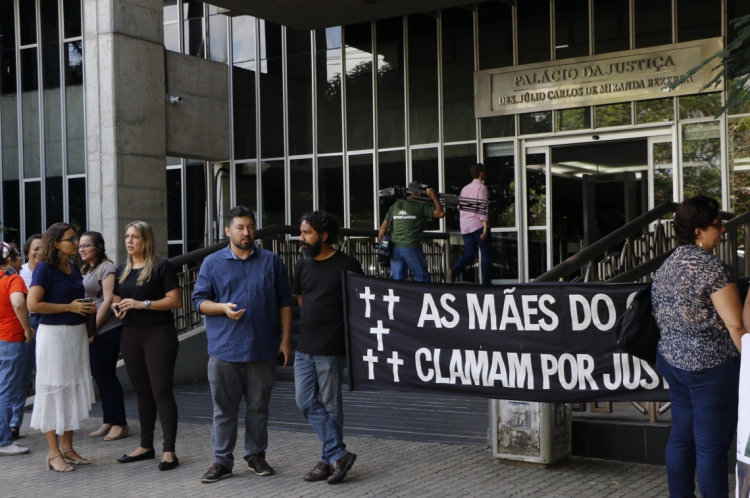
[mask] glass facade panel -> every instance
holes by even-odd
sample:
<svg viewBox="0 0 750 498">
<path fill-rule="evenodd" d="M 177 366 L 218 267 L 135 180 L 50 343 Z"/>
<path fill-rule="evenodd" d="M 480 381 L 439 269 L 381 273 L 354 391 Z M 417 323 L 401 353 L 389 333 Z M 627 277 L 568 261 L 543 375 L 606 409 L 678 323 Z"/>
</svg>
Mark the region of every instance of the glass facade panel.
<svg viewBox="0 0 750 498">
<path fill-rule="evenodd" d="M 716 116 L 722 105 L 720 92 L 719 93 L 706 94 L 679 97 L 679 113 L 680 119 L 705 118 L 712 118 Z"/>
<path fill-rule="evenodd" d="M 46 224 L 50 225 L 55 222 L 62 221 L 64 212 L 63 208 L 64 204 L 63 199 L 63 180 L 62 176 L 48 176 L 45 180 L 45 194 L 46 204 L 45 208 L 46 214 Z"/>
<path fill-rule="evenodd" d="M 257 213 L 258 204 L 257 199 L 257 189 L 258 183 L 257 166 L 255 162 L 249 163 L 235 164 L 236 204 L 248 207 L 253 213 Z"/>
<path fill-rule="evenodd" d="M 540 153 L 526 155 L 526 177 L 528 226 L 546 226 L 547 191 L 546 166 L 546 154 Z"/>
<path fill-rule="evenodd" d="M 183 18 L 186 19 L 202 18 L 204 14 L 204 7 L 203 2 L 191 0 L 183 0 Z"/>
<path fill-rule="evenodd" d="M 378 190 L 394 186 L 404 187 L 407 186 L 406 179 L 406 162 L 404 150 L 378 152 Z M 385 216 L 391 205 L 395 203 L 395 199 L 387 198 L 381 198 L 379 203 L 380 211 L 378 220 L 384 220 Z"/>
<path fill-rule="evenodd" d="M 517 4 L 516 8 L 517 16 L 517 22 L 518 64 L 527 64 L 551 60 L 550 35 L 550 0 L 526 0 Z"/>
<path fill-rule="evenodd" d="M 727 27 L 726 33 L 728 42 L 734 41 L 739 34 L 740 29 L 732 25 L 730 21 L 742 16 L 750 15 L 750 3 L 745 0 L 727 0 L 727 18 L 730 22 Z M 742 46 L 743 48 L 742 53 L 745 54 L 744 60 L 735 68 L 733 64 L 728 70 L 728 79 L 730 83 L 735 82 L 744 77 L 748 76 L 747 72 L 750 67 L 750 40 L 745 40 Z M 750 100 L 742 106 L 737 106 L 730 110 L 730 114 L 738 113 L 750 113 Z M 729 97 L 733 96 L 736 90 L 729 86 Z"/>
<path fill-rule="evenodd" d="M 736 213 L 742 213 L 750 211 L 750 116 L 741 118 L 729 118 L 728 123 L 728 134 L 729 192 L 730 205 L 729 210 Z"/>
<path fill-rule="evenodd" d="M 631 103 L 627 103 L 597 106 L 595 108 L 595 112 L 596 128 L 628 125 L 632 123 L 631 107 Z"/>
<path fill-rule="evenodd" d="M 178 7 L 178 0 L 163 0 L 163 13 L 165 22 L 177 20 L 179 16 Z"/>
<path fill-rule="evenodd" d="M 492 1 L 478 4 L 478 33 L 479 69 L 490 69 L 509 66 L 513 65 L 513 7 L 503 2 Z"/>
<path fill-rule="evenodd" d="M 471 166 L 477 164 L 477 150 L 475 144 L 447 146 L 444 150 L 444 165 L 445 185 L 442 190 L 447 194 L 452 194 L 459 195 L 463 187 L 473 181 L 470 171 Z M 454 209 L 445 209 L 447 229 L 453 231 L 460 231 L 459 214 L 458 210 Z"/>
<path fill-rule="evenodd" d="M 81 8 L 82 4 L 81 0 L 63 0 L 64 16 L 64 38 L 71 38 L 82 36 L 82 12 Z"/>
<path fill-rule="evenodd" d="M 594 54 L 600 54 L 628 50 L 630 47 L 630 25 L 629 0 L 594 0 Z"/>
<path fill-rule="evenodd" d="M 634 8 L 634 18 L 635 48 L 641 48 L 668 44 L 672 43 L 672 0 L 633 0 Z"/>
<path fill-rule="evenodd" d="M 176 52 L 180 52 L 179 37 L 179 28 L 177 23 L 173 23 L 169 24 L 164 24 L 164 40 L 165 48 L 170 51 Z"/>
<path fill-rule="evenodd" d="M 521 114 L 519 115 L 520 129 L 520 134 L 522 135 L 552 132 L 552 111 L 543 111 L 545 112 L 540 112 Z"/>
<path fill-rule="evenodd" d="M 373 91 L 373 66 L 371 22 L 346 26 L 344 30 L 346 77 L 347 150 L 373 149 L 373 107 L 372 103 Z"/>
<path fill-rule="evenodd" d="M 20 189 L 18 180 L 10 180 L 4 179 L 3 184 L 3 219 L 0 226 L 4 228 L 11 228 L 16 230 L 2 233 L 3 240 L 7 242 L 17 242 L 21 240 L 21 234 L 20 229 L 21 225 L 20 214 Z"/>
<path fill-rule="evenodd" d="M 39 3 L 42 22 L 42 66 L 44 137 L 44 153 L 45 173 L 48 178 L 48 183 L 46 188 L 48 201 L 53 194 L 49 191 L 50 184 L 49 177 L 60 177 L 59 182 L 53 182 L 59 190 L 59 209 L 56 213 L 62 213 L 62 181 L 63 161 L 62 152 L 61 99 L 60 84 L 61 80 L 60 67 L 60 46 L 58 42 L 58 17 L 57 0 L 43 0 Z"/>
<path fill-rule="evenodd" d="M 344 189 L 343 160 L 342 156 L 327 156 L 318 158 L 318 209 L 326 211 L 337 217 L 340 227 L 344 227 Z"/>
<path fill-rule="evenodd" d="M 14 184 L 18 190 L 18 182 L 8 182 L 19 178 L 18 122 L 17 101 L 17 78 L 15 43 L 14 2 L 10 0 L 1 0 L 0 5 L 0 158 L 2 166 L 2 177 L 5 181 L 3 189 L 3 199 L 6 199 L 7 192 L 11 187 L 5 185 Z M 4 208 L 6 226 L 20 228 L 20 223 L 9 225 L 9 213 L 15 212 L 17 214 L 19 209 L 17 205 L 12 209 L 13 203 L 8 199 L 9 205 Z M 16 191 L 15 198 L 19 197 Z"/>
<path fill-rule="evenodd" d="M 204 35 L 203 18 L 187 19 L 183 23 L 184 53 L 188 55 L 196 56 L 201 58 L 205 58 L 205 44 Z"/>
<path fill-rule="evenodd" d="M 415 149 L 411 151 L 412 159 L 412 181 L 417 181 L 430 187 L 437 191 L 441 191 L 440 182 L 440 172 L 438 148 L 426 148 L 424 149 Z M 433 218 L 425 223 L 425 230 L 439 230 L 440 227 L 439 220 Z"/>
<path fill-rule="evenodd" d="M 515 135 L 515 115 L 505 115 L 486 118 L 481 118 L 481 139 L 497 138 L 512 137 Z"/>
<path fill-rule="evenodd" d="M 518 252 L 518 232 L 500 232 L 492 234 L 492 279 L 499 279 L 517 281 L 519 277 Z"/>
<path fill-rule="evenodd" d="M 204 245 L 206 233 L 206 227 L 205 204 L 198 202 L 187 202 L 185 211 L 183 215 L 185 219 L 186 227 L 186 248 L 188 252 L 196 250 Z M 185 188 L 185 193 L 186 199 L 206 199 L 206 187 L 205 168 L 203 162 L 188 161 L 185 170 L 186 183 Z"/>
<path fill-rule="evenodd" d="M 86 172 L 85 160 L 84 98 L 83 87 L 83 55 L 82 40 L 65 43 L 64 54 L 65 68 L 66 140 L 67 174 L 82 174 Z"/>
<path fill-rule="evenodd" d="M 167 236 L 168 240 L 182 240 L 182 168 L 175 168 L 166 170 L 167 184 Z"/>
<path fill-rule="evenodd" d="M 262 205 L 263 209 L 262 220 L 263 226 L 268 226 L 274 224 L 286 224 L 286 209 L 285 178 L 284 161 L 262 161 L 261 165 Z"/>
<path fill-rule="evenodd" d="M 88 229 L 87 220 L 87 200 L 86 179 L 82 177 L 77 178 L 72 178 L 68 179 L 68 207 L 69 213 L 68 220 L 69 224 L 73 227 L 77 234 L 81 234 Z M 33 232 L 26 231 L 30 236 Z"/>
<path fill-rule="evenodd" d="M 515 172 L 515 155 L 513 142 L 484 144 L 485 185 L 487 186 L 490 200 L 489 221 L 491 228 L 516 227 L 516 195 Z"/>
<path fill-rule="evenodd" d="M 282 157 L 284 153 L 284 128 L 282 42 L 282 27 L 274 23 L 259 20 L 260 60 L 260 96 L 261 136 L 261 157 L 268 158 Z"/>
<path fill-rule="evenodd" d="M 222 63 L 226 63 L 228 59 L 227 52 L 227 17 L 222 15 L 214 15 L 209 17 L 209 52 L 210 60 Z M 165 37 L 166 35 L 166 28 L 165 30 Z"/>
<path fill-rule="evenodd" d="M 342 105 L 341 86 L 342 70 L 341 27 L 333 27 L 315 31 L 316 67 L 316 101 L 317 107 L 315 113 L 317 124 L 317 145 L 319 153 L 342 152 Z"/>
<path fill-rule="evenodd" d="M 677 6 L 677 42 L 683 42 L 721 36 L 722 34 L 721 22 L 722 10 L 722 0 L 676 0 Z"/>
<path fill-rule="evenodd" d="M 373 154 L 349 155 L 349 189 L 350 223 L 350 228 L 364 228 L 369 229 L 374 227 L 374 210 L 373 159 Z"/>
<path fill-rule="evenodd" d="M 682 152 L 683 186 L 683 198 L 687 199 L 696 195 L 706 195 L 712 197 L 722 205 L 721 180 L 721 160 L 720 127 L 717 121 L 706 122 L 682 125 Z"/>
<path fill-rule="evenodd" d="M 438 75 L 437 20 L 426 14 L 417 14 L 408 17 L 409 55 L 409 118 L 410 138 L 412 144 L 422 144 L 439 142 L 439 132 Z"/>
<path fill-rule="evenodd" d="M 556 60 L 590 55 L 589 54 L 589 9 L 588 0 L 569 0 L 565 2 L 555 2 L 555 56 Z"/>
<path fill-rule="evenodd" d="M 403 146 L 405 142 L 404 87 L 404 53 L 403 20 L 401 17 L 376 21 L 376 40 L 378 71 L 377 76 L 378 141 L 378 147 L 382 148 Z"/>
<path fill-rule="evenodd" d="M 474 49 L 473 16 L 472 12 L 463 8 L 443 10 L 441 17 L 442 51 L 443 128 L 444 132 L 443 142 L 450 142 L 476 139 L 476 121 L 474 115 Z"/>
<path fill-rule="evenodd" d="M 313 210 L 314 183 L 313 182 L 313 161 L 311 157 L 308 159 L 296 159 L 290 161 L 290 192 L 293 194 L 290 196 L 291 206 L 291 224 L 296 226 L 303 214 Z"/>
<path fill-rule="evenodd" d="M 528 269 L 529 279 L 533 279 L 537 277 L 548 270 L 547 265 L 547 230 L 528 230 Z"/>
<path fill-rule="evenodd" d="M 673 184 L 674 172 L 672 156 L 672 142 L 658 142 L 653 144 L 653 148 L 652 152 L 653 156 L 654 174 L 654 208 L 663 202 L 673 200 Z"/>
<path fill-rule="evenodd" d="M 20 29 L 20 46 L 36 44 L 37 42 L 36 7 L 36 2 L 26 0 L 28 1 L 20 1 L 17 3 L 19 11 Z"/>
<path fill-rule="evenodd" d="M 289 134 L 289 155 L 309 154 L 313 152 L 312 56 L 310 31 L 299 31 L 287 27 L 286 34 L 287 66 L 287 92 L 289 118 L 288 122 Z"/>
<path fill-rule="evenodd" d="M 257 126 L 256 115 L 256 25 L 255 18 L 246 16 L 232 18 L 232 38 L 233 56 L 232 79 L 233 83 L 232 90 L 234 154 L 235 159 L 248 159 L 256 157 Z"/>
<path fill-rule="evenodd" d="M 644 101 L 638 101 L 635 103 L 636 107 L 636 124 L 641 124 L 659 122 L 669 122 L 674 120 L 674 98 L 667 98 L 665 99 L 660 99 Z"/>
<path fill-rule="evenodd" d="M 583 107 L 581 108 L 577 108 L 561 110 L 555 112 L 556 118 L 556 131 L 560 132 L 585 129 L 591 128 L 591 107 Z"/>
<path fill-rule="evenodd" d="M 42 222 L 42 203 L 41 182 L 37 181 L 24 183 L 24 208 L 25 228 L 27 234 L 44 233 Z"/>
<path fill-rule="evenodd" d="M 21 77 L 22 99 L 23 147 L 24 178 L 35 178 L 40 176 L 40 151 L 39 110 L 39 88 L 37 64 L 37 48 L 31 48 L 21 50 Z"/>
</svg>

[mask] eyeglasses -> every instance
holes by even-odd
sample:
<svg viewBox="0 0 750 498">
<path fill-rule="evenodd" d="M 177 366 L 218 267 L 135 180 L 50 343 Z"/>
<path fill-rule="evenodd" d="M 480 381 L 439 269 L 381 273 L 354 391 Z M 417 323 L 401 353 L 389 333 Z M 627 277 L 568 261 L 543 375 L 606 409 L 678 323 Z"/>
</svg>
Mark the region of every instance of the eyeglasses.
<svg viewBox="0 0 750 498">
<path fill-rule="evenodd" d="M 94 245 L 92 244 L 79 244 L 78 248 L 79 250 L 83 249 L 87 249 L 90 247 L 94 247 Z"/>
<path fill-rule="evenodd" d="M 68 238 L 64 239 L 60 239 L 59 242 L 66 242 L 75 243 L 78 241 L 78 237 L 76 236 L 75 236 Z"/>
</svg>

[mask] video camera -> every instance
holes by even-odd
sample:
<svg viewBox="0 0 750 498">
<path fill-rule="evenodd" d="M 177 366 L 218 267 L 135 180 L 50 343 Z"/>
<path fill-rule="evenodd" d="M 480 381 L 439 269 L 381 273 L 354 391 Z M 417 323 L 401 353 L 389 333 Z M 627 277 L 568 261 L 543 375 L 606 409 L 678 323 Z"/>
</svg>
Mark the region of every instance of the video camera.
<svg viewBox="0 0 750 498">
<path fill-rule="evenodd" d="M 480 199 L 461 197 L 453 194 L 437 193 L 439 204 L 445 208 L 453 208 L 462 211 L 473 212 L 482 215 L 486 215 L 488 211 L 489 201 Z M 420 188 L 412 188 L 416 182 L 412 182 L 409 187 L 390 186 L 379 191 L 379 198 L 404 199 L 410 202 L 416 202 L 432 204 L 432 199 L 425 195 L 414 195 L 417 194 L 425 194 L 428 187 L 426 184 L 419 184 Z"/>
</svg>

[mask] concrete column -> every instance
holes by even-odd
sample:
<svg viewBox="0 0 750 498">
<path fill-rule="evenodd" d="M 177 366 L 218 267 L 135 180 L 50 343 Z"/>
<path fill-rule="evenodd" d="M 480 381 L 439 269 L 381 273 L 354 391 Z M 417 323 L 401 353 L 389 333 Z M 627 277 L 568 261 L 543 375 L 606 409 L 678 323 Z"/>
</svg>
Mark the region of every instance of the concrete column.
<svg viewBox="0 0 750 498">
<path fill-rule="evenodd" d="M 83 0 L 84 16 L 84 47 L 89 219 L 90 229 L 100 231 L 104 236 L 110 257 L 121 263 L 125 261 L 124 235 L 127 224 L 135 220 L 147 221 L 154 230 L 159 254 L 166 257 L 167 247 L 165 68 L 163 38 L 163 0 Z"/>
</svg>

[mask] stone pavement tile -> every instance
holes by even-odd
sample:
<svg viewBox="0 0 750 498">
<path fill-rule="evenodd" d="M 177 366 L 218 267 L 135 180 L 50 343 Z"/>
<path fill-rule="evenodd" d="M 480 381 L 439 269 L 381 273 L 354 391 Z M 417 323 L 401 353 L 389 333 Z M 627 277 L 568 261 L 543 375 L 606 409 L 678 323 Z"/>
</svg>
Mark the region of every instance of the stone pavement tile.
<svg viewBox="0 0 750 498">
<path fill-rule="evenodd" d="M 51 497 L 63 494 L 101 498 L 128 497 L 284 497 L 413 497 L 418 496 L 451 497 L 489 496 L 498 497 L 564 497 L 589 496 L 633 498 L 667 496 L 665 467 L 575 458 L 546 470 L 503 465 L 492 458 L 491 451 L 481 446 L 455 445 L 357 437 L 347 437 L 348 448 L 359 455 L 345 482 L 334 486 L 323 483 L 307 483 L 300 478 L 316 463 L 321 445 L 314 434 L 288 431 L 270 431 L 267 458 L 276 471 L 275 476 L 261 477 L 248 470 L 241 456 L 244 433 L 240 431 L 233 476 L 213 484 L 201 484 L 199 479 L 212 463 L 210 444 L 211 427 L 206 425 L 181 424 L 178 430 L 177 453 L 182 464 L 171 472 L 159 472 L 156 467 L 162 453 L 157 449 L 157 460 L 119 465 L 115 459 L 139 446 L 139 428 L 137 422 L 131 425 L 131 438 L 110 442 L 88 437 L 87 433 L 98 427 L 99 420 L 87 419 L 74 440 L 77 451 L 94 462 L 89 466 L 78 466 L 75 473 L 61 474 L 44 471 L 45 441 L 43 435 L 26 427 L 20 444 L 30 447 L 31 454 L 3 459 L 4 468 L 0 476 L 0 495 L 4 498 Z M 157 424 L 156 442 L 161 440 L 161 431 Z"/>
</svg>

